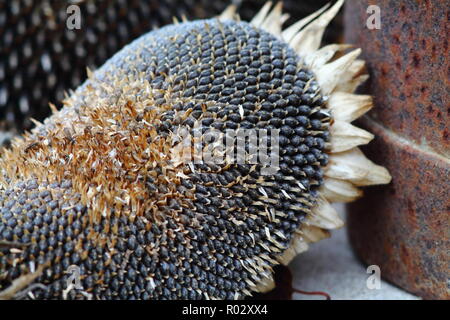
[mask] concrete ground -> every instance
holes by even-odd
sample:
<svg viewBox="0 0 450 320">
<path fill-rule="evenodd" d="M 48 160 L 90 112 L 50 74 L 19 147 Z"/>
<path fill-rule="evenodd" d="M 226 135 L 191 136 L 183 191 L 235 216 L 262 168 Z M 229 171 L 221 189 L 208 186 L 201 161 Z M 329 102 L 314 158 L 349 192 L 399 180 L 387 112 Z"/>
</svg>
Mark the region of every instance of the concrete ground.
<svg viewBox="0 0 450 320">
<path fill-rule="evenodd" d="M 317 243 L 311 245 L 309 250 L 298 256 L 291 262 L 290 267 L 294 278 L 293 283 L 293 287 L 304 291 L 323 291 L 329 294 L 333 300 L 350 299 L 377 300 L 408 300 L 421 299 L 387 282 L 382 280 L 380 289 L 369 289 L 366 284 L 368 278 L 373 273 L 367 273 L 366 268 L 356 257 L 353 253 L 348 240 L 345 227 L 332 232 L 331 238 L 323 240 Z M 320 296 L 308 296 L 295 293 L 293 299 L 324 299 Z M 336 206 L 342 217 L 345 210 L 343 206 Z"/>
</svg>

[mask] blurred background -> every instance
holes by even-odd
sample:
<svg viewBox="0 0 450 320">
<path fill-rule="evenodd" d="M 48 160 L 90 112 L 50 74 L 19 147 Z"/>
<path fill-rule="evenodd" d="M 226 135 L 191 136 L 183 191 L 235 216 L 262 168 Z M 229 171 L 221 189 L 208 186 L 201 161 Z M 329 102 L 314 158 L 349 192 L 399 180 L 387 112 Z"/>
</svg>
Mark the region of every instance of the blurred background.
<svg viewBox="0 0 450 320">
<path fill-rule="evenodd" d="M 86 79 L 86 67 L 94 70 L 125 45 L 150 30 L 172 23 L 174 17 L 192 19 L 210 18 L 222 12 L 230 3 L 238 5 L 241 19 L 249 21 L 267 1 L 263 0 L 240 0 L 236 1 L 222 0 L 77 0 L 70 1 L 56 0 L 0 0 L 0 131 L 18 133 L 33 128 L 30 117 L 40 121 L 50 114 L 49 103 L 53 103 L 59 108 L 65 92 L 74 89 Z M 284 10 L 290 14 L 287 25 L 316 10 L 330 1 L 324 0 L 284 0 Z M 79 29 L 70 30 L 65 23 L 73 12 L 67 13 L 68 7 L 74 4 L 79 7 L 81 20 Z M 341 17 L 335 20 L 325 36 L 325 42 L 336 41 L 341 35 Z"/>
</svg>

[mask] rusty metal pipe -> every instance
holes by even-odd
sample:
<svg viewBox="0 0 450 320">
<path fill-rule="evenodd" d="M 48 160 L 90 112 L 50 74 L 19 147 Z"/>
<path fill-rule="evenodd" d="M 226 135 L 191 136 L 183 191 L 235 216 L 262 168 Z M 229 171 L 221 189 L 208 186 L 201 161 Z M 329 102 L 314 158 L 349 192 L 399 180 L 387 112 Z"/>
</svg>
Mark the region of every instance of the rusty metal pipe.
<svg viewBox="0 0 450 320">
<path fill-rule="evenodd" d="M 361 122 L 378 137 L 364 150 L 375 162 L 388 168 L 393 178 L 392 183 L 388 186 L 367 189 L 365 197 L 349 207 L 349 236 L 356 253 L 365 263 L 380 265 L 382 277 L 395 284 L 426 299 L 450 299 L 450 204 L 449 200 L 450 154 L 449 127 L 450 129 L 448 26 L 450 1 L 410 0 L 395 1 L 391 0 L 351 0 L 347 2 L 344 21 L 346 42 L 362 47 L 371 78 L 366 90 L 375 97 L 375 109 Z M 366 11 L 369 5 L 376 5 L 380 8 L 381 28 L 370 30 L 365 26 L 369 15 Z"/>
</svg>

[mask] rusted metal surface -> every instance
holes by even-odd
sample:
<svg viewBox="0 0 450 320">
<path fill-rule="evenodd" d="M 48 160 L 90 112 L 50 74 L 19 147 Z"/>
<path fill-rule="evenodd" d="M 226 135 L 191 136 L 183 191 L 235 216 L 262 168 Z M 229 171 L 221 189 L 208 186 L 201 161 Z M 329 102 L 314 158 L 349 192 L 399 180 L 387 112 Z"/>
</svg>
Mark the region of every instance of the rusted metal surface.
<svg viewBox="0 0 450 320">
<path fill-rule="evenodd" d="M 396 132 L 418 144 L 428 145 L 438 153 L 450 155 L 450 127 L 449 74 L 448 25 L 450 1 L 410 0 L 395 1 L 389 0 L 350 0 L 346 6 L 346 41 L 363 47 L 363 55 L 367 62 L 371 77 L 371 93 L 375 97 L 376 106 L 370 115 L 392 131 Z M 379 5 L 381 16 L 381 29 L 369 30 L 366 26 L 366 20 L 370 15 L 366 13 L 367 7 L 372 4 Z"/>
<path fill-rule="evenodd" d="M 368 64 L 371 80 L 366 89 L 374 96 L 375 108 L 362 123 L 378 136 L 365 151 L 377 163 L 387 167 L 394 178 L 389 186 L 367 188 L 365 197 L 349 207 L 349 230 L 351 242 L 357 253 L 367 264 L 379 264 L 383 278 L 425 298 L 450 299 L 450 204 L 449 200 L 450 154 L 449 132 L 450 128 L 449 80 L 448 24 L 450 1 L 426 1 L 352 0 L 347 3 L 345 15 L 346 41 L 363 48 L 363 55 Z M 368 5 L 379 5 L 381 15 L 381 30 L 370 30 L 366 28 L 367 10 Z"/>
<path fill-rule="evenodd" d="M 364 150 L 372 160 L 385 166 L 389 169 L 393 179 L 390 186 L 372 187 L 365 190 L 366 197 L 349 206 L 348 228 L 351 242 L 358 255 L 368 264 L 380 265 L 382 278 L 383 277 L 408 290 L 425 298 L 450 298 L 448 286 L 450 268 L 449 261 L 450 240 L 449 235 L 450 231 L 449 216 L 450 209 L 448 183 L 450 168 L 447 161 L 425 151 L 420 150 L 367 118 L 362 121 L 363 126 L 376 134 L 378 138 Z"/>
</svg>

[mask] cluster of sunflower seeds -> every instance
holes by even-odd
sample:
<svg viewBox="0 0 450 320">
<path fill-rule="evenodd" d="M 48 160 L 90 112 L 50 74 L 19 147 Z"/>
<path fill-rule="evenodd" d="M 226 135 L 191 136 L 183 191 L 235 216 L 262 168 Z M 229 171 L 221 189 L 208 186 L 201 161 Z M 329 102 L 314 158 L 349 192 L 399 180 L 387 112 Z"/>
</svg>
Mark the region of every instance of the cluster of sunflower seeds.
<svg viewBox="0 0 450 320">
<path fill-rule="evenodd" d="M 246 23 L 213 19 L 169 26 L 145 35 L 118 53 L 99 70 L 94 86 L 108 86 L 114 88 L 128 85 L 125 79 L 144 77 L 162 95 L 153 97 L 157 104 L 170 104 L 167 91 L 173 99 L 182 98 L 186 103 L 177 103 L 163 115 L 160 130 L 161 135 L 176 131 L 181 124 L 192 128 L 199 121 L 203 128 L 215 128 L 223 133 L 228 129 L 279 129 L 280 169 L 276 174 L 263 176 L 260 165 L 241 164 L 219 165 L 203 163 L 186 170 L 177 186 L 177 197 L 167 195 L 173 182 L 157 183 L 149 176 L 145 179 L 149 196 L 158 201 L 158 213 L 165 219 L 155 219 L 151 211 L 136 217 L 115 212 L 97 222 L 90 221 L 92 208 L 86 207 L 68 180 L 58 184 L 48 184 L 38 180 L 16 183 L 8 190 L 0 192 L 0 240 L 15 246 L 14 251 L 9 247 L 0 250 L 0 289 L 6 288 L 21 275 L 34 272 L 39 265 L 50 264 L 36 280 L 41 286 L 28 292 L 27 298 L 166 299 L 240 298 L 249 294 L 276 263 L 276 259 L 288 247 L 293 235 L 313 206 L 322 180 L 322 168 L 328 161 L 324 150 L 328 137 L 329 116 L 323 109 L 324 100 L 312 75 L 302 64 L 295 52 L 275 37 Z M 79 266 L 81 289 L 67 290 L 68 268 L 72 265 Z M 80 107 L 93 86 L 84 85 L 72 96 L 74 108 Z M 190 115 L 180 123 L 177 118 L 181 113 Z M 158 177 L 164 175 L 164 168 L 156 168 Z"/>
</svg>

